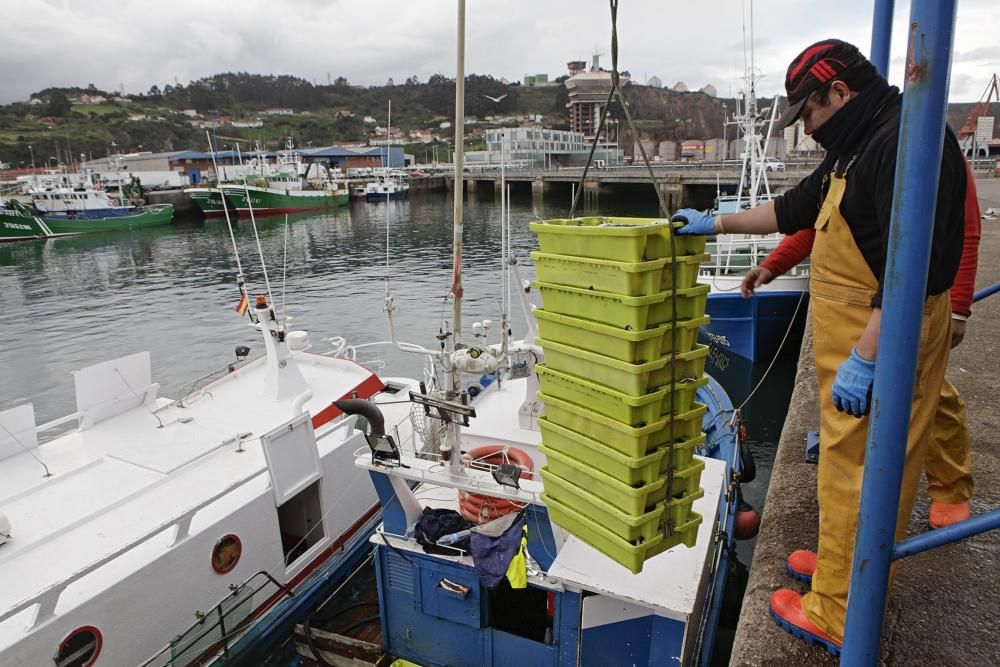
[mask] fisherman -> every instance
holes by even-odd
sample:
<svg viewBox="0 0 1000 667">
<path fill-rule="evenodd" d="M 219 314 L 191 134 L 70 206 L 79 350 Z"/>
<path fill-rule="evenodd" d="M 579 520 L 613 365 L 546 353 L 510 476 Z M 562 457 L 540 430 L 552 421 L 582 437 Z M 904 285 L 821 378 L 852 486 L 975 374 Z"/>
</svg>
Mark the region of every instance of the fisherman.
<svg viewBox="0 0 1000 667">
<path fill-rule="evenodd" d="M 783 128 L 801 116 L 805 129 L 827 152 L 820 166 L 796 186 L 764 205 L 734 214 L 714 217 L 691 209 L 680 209 L 674 217 L 687 223 L 678 233 L 698 234 L 794 232 L 811 227 L 817 231 L 812 253 L 810 292 L 814 350 L 821 405 L 821 450 L 816 489 L 820 507 L 817 559 L 809 593 L 802 595 L 785 588 L 772 593 L 769 610 L 779 625 L 796 636 L 822 645 L 837 655 L 842 644 L 864 462 L 870 397 L 875 370 L 902 101 L 898 88 L 890 86 L 855 46 L 832 38 L 807 47 L 788 67 L 785 84 L 789 105 L 777 123 Z M 966 172 L 955 135 L 946 129 L 935 216 L 927 288 L 895 539 L 905 537 L 920 472 L 924 463 L 949 354 L 949 294 L 962 252 Z"/>
<path fill-rule="evenodd" d="M 974 485 L 965 406 L 957 390 L 946 378 L 943 383 L 924 469 L 930 499 L 929 524 L 934 530 L 970 518 L 970 499 Z M 971 309 L 978 263 L 978 252 L 981 233 L 981 214 L 975 182 L 971 167 L 966 160 L 967 187 L 964 208 L 965 220 L 964 243 L 961 261 L 950 294 L 952 314 L 950 348 L 955 349 L 964 338 Z M 815 237 L 815 229 L 804 229 L 784 238 L 760 265 L 750 268 L 740 287 L 744 299 L 754 295 L 757 288 L 786 273 L 810 255 Z M 816 552 L 803 550 L 794 552 L 789 556 L 788 569 L 796 578 L 809 582 L 815 568 Z"/>
</svg>

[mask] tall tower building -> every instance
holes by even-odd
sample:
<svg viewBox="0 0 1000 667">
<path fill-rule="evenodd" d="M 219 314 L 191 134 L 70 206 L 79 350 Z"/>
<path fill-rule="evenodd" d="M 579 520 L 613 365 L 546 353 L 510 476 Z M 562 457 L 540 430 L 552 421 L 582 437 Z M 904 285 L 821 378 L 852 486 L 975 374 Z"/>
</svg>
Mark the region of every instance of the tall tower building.
<svg viewBox="0 0 1000 667">
<path fill-rule="evenodd" d="M 613 86 L 610 72 L 593 71 L 578 73 L 565 81 L 569 96 L 569 105 L 571 131 L 582 133 L 588 140 L 594 137 L 603 107 L 607 100 Z"/>
</svg>

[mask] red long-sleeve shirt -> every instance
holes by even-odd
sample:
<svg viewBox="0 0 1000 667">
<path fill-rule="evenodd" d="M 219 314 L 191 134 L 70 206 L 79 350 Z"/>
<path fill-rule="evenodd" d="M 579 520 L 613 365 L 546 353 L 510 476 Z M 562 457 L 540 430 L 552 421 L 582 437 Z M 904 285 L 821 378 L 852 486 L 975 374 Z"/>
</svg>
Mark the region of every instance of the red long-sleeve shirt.
<svg viewBox="0 0 1000 667">
<path fill-rule="evenodd" d="M 964 209 L 965 221 L 964 242 L 961 260 L 950 293 L 953 314 L 965 317 L 970 316 L 978 263 L 978 251 L 981 233 L 981 216 L 974 176 L 970 166 L 966 160 L 967 188 Z M 815 237 L 815 229 L 807 228 L 786 236 L 761 264 L 776 277 L 787 272 L 810 255 Z"/>
</svg>

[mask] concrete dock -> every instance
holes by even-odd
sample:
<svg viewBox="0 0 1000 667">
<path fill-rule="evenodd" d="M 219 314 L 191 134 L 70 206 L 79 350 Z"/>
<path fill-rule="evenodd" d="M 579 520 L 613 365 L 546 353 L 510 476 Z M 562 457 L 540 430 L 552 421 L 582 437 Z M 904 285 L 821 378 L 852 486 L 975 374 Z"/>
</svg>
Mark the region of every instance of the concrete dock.
<svg viewBox="0 0 1000 667">
<path fill-rule="evenodd" d="M 1000 598 L 1000 530 L 901 560 L 885 619 L 880 663 L 887 666 L 904 665 L 992 666 L 1000 664 L 1000 641 L 997 636 Z M 810 329 L 807 325 L 793 394 L 778 448 L 730 664 L 735 666 L 836 665 L 837 661 L 820 648 L 807 645 L 779 629 L 768 614 L 768 598 L 775 589 L 786 587 L 806 593 L 808 586 L 792 580 L 785 571 L 785 559 L 792 550 L 815 547 L 817 536 L 816 465 L 804 462 L 805 433 L 818 429 L 818 400 Z M 952 352 L 947 375 L 966 401 L 976 486 L 971 503 L 974 515 L 1000 507 L 1000 415 L 997 411 L 1000 389 L 1000 294 L 974 305 L 965 341 Z M 977 290 L 1000 280 L 1000 219 L 983 219 Z M 1000 208 L 1000 178 L 977 179 L 981 209 Z M 922 481 L 910 525 L 911 536 L 927 530 L 928 499 Z"/>
</svg>

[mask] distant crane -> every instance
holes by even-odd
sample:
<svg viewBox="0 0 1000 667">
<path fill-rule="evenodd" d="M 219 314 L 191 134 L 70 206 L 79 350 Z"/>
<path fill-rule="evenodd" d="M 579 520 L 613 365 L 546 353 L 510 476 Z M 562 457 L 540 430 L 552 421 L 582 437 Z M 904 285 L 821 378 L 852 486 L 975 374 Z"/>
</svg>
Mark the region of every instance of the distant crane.
<svg viewBox="0 0 1000 667">
<path fill-rule="evenodd" d="M 989 106 L 994 97 L 1000 103 L 1000 86 L 995 73 L 989 81 L 985 91 L 981 98 L 973 107 L 965 123 L 959 131 L 958 138 L 963 152 L 975 159 L 974 151 L 976 153 L 975 137 L 978 119 L 989 110 Z M 985 146 L 981 147 L 988 152 L 989 148 Z"/>
<path fill-rule="evenodd" d="M 484 94 L 483 96 L 492 101 L 496 103 L 498 103 L 502 100 L 509 95 L 509 92 L 498 97 L 494 97 L 487 95 Z"/>
</svg>

